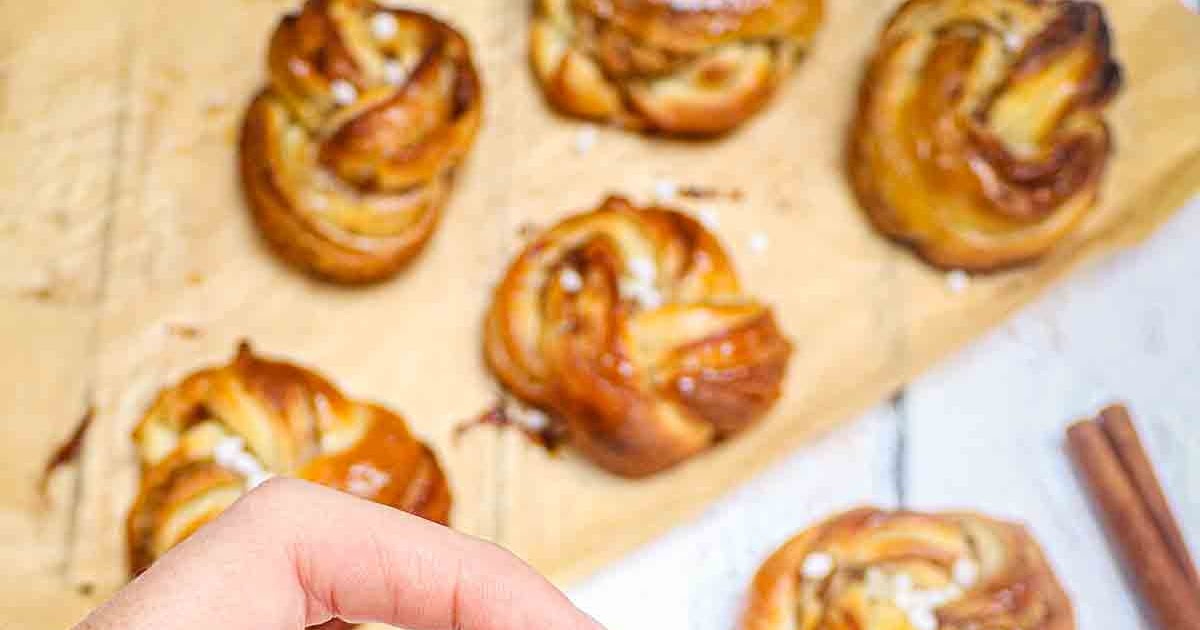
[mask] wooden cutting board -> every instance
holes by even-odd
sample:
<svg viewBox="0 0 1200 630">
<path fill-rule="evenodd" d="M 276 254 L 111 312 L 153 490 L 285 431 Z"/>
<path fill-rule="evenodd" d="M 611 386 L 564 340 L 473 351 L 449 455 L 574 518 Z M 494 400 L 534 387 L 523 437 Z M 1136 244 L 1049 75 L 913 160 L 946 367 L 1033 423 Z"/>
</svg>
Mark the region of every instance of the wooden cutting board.
<svg viewBox="0 0 1200 630">
<path fill-rule="evenodd" d="M 840 171 L 841 150 L 863 61 L 873 48 L 878 28 L 898 2 L 832 0 L 815 48 L 766 112 L 733 136 L 711 143 L 672 142 L 601 129 L 594 149 L 577 152 L 580 125 L 547 112 L 526 66 L 527 4 L 505 0 L 453 0 L 436 8 L 470 36 L 487 86 L 486 121 L 440 230 L 423 257 L 393 281 L 367 289 L 343 289 L 313 282 L 275 261 L 251 227 L 235 180 L 234 142 L 242 108 L 265 79 L 263 51 L 274 22 L 295 3 L 272 0 L 48 0 L 0 3 L 0 265 L 0 408 L 7 438 L 0 442 L 0 560 L 12 577 L 0 585 L 5 618 L 22 628 L 63 627 L 124 581 L 122 523 L 138 474 L 128 432 L 156 390 L 199 366 L 225 361 L 243 337 L 264 354 L 286 357 L 322 370 L 353 396 L 379 400 L 402 412 L 441 455 L 455 487 L 457 528 L 498 541 L 561 582 L 572 580 L 650 540 L 816 434 L 887 396 L 944 355 L 980 334 L 1083 262 L 1135 243 L 1164 221 L 1200 184 L 1200 21 L 1176 2 L 1107 1 L 1128 83 L 1110 113 L 1118 145 L 1100 208 L 1077 235 L 1036 268 L 972 280 L 963 293 L 949 291 L 945 277 L 872 233 L 855 206 Z M 659 181 L 741 190 L 742 200 L 680 204 L 694 211 L 707 204 L 718 212 L 721 235 L 751 291 L 771 302 L 796 346 L 782 401 L 760 427 L 676 470 L 642 482 L 608 477 L 570 453 L 552 458 L 514 432 L 481 427 L 454 441 L 453 427 L 496 401 L 496 390 L 480 360 L 479 330 L 492 285 L 522 241 L 517 228 L 530 222 L 543 226 L 614 191 L 648 199 Z M 54 475 L 46 503 L 34 488 L 41 464 L 89 405 L 98 411 L 78 468 Z M 756 234 L 768 237 L 766 250 L 749 246 Z"/>
</svg>

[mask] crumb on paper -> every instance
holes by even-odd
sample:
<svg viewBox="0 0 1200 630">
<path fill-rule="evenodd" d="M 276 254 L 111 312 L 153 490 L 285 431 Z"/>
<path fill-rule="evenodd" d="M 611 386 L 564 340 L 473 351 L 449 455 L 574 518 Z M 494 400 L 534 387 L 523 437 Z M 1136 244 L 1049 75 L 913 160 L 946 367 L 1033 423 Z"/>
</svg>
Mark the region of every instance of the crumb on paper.
<svg viewBox="0 0 1200 630">
<path fill-rule="evenodd" d="M 38 301 L 51 301 L 54 297 L 54 286 L 48 284 L 38 287 L 32 288 L 27 291 L 27 295 L 28 295 Z"/>
<path fill-rule="evenodd" d="M 969 287 L 970 277 L 964 270 L 952 270 L 946 274 L 946 285 L 950 292 L 957 294 L 964 292 Z"/>
<path fill-rule="evenodd" d="M 683 185 L 678 188 L 677 194 L 682 197 L 700 200 L 709 199 L 724 198 L 733 201 L 740 201 L 744 196 L 744 192 L 738 188 L 723 189 L 715 186 L 693 185 Z"/>
<path fill-rule="evenodd" d="M 167 65 L 162 68 L 161 76 L 169 82 L 174 83 L 178 83 L 183 81 L 188 74 L 180 67 L 176 65 Z"/>
<path fill-rule="evenodd" d="M 168 323 L 166 326 L 168 333 L 178 338 L 191 340 L 202 336 L 203 332 L 201 329 L 193 325 L 180 323 Z"/>
<path fill-rule="evenodd" d="M 51 267 L 44 269 L 31 269 L 31 276 L 25 284 L 23 294 L 40 301 L 49 301 L 55 298 L 61 288 L 60 275 L 56 268 Z"/>
<path fill-rule="evenodd" d="M 226 108 L 230 105 L 231 101 L 227 93 L 221 92 L 215 92 L 207 97 L 204 102 L 204 109 L 207 113 L 214 114 Z"/>
<path fill-rule="evenodd" d="M 197 285 L 202 284 L 205 280 L 205 275 L 199 272 L 190 272 L 185 279 L 188 284 L 193 285 Z"/>
<path fill-rule="evenodd" d="M 540 227 L 535 223 L 528 221 L 526 221 L 519 224 L 516 229 L 517 235 L 522 239 L 531 239 L 541 231 Z"/>
<path fill-rule="evenodd" d="M 759 231 L 752 234 L 749 245 L 752 251 L 757 254 L 762 254 L 766 252 L 769 246 L 769 239 L 766 233 Z"/>
<path fill-rule="evenodd" d="M 598 139 L 598 132 L 596 126 L 591 124 L 586 124 L 577 131 L 574 140 L 574 149 L 576 153 L 581 155 L 586 154 L 594 148 Z"/>
</svg>

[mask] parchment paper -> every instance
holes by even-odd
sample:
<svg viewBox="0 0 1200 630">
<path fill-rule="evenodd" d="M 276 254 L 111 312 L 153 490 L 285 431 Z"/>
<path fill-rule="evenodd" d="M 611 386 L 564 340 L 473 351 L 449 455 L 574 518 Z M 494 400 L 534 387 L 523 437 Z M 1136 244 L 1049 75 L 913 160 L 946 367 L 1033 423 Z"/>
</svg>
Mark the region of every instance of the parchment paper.
<svg viewBox="0 0 1200 630">
<path fill-rule="evenodd" d="M 548 111 L 525 63 L 528 5 L 512 0 L 452 0 L 435 7 L 471 39 L 487 87 L 485 122 L 438 234 L 418 262 L 391 282 L 367 289 L 343 289 L 313 282 L 279 263 L 262 245 L 248 219 L 235 178 L 234 141 L 243 106 L 265 79 L 263 52 L 274 23 L 294 3 L 271 0 L 56 0 L 0 5 L 3 155 L 0 167 L 0 344 L 5 382 L 16 389 L 0 397 L 8 442 L 0 446 L 0 556 L 17 576 L 0 586 L 0 599 L 13 603 L 15 627 L 58 628 L 124 581 L 122 525 L 138 474 L 127 433 L 156 390 L 197 367 L 229 359 L 237 340 L 248 337 L 263 354 L 286 357 L 319 369 L 351 395 L 381 401 L 401 412 L 441 455 L 455 490 L 456 527 L 498 541 L 562 583 L 579 577 L 663 532 L 785 453 L 892 393 L 944 355 L 980 334 L 1083 262 L 1136 243 L 1164 221 L 1200 184 L 1200 19 L 1175 2 L 1106 1 L 1128 82 L 1109 113 L 1118 145 L 1099 207 L 1079 233 L 1036 268 L 971 280 L 962 293 L 950 291 L 945 276 L 873 233 L 856 208 L 841 171 L 841 152 L 861 69 L 883 21 L 899 2 L 828 0 L 828 18 L 811 53 L 765 112 L 733 136 L 707 143 L 667 141 L 601 128 L 594 148 L 578 151 L 580 125 Z M 589 208 L 610 191 L 648 200 L 663 182 L 740 190 L 742 199 L 680 202 L 692 212 L 709 206 L 749 289 L 771 303 L 796 346 L 782 401 L 759 427 L 672 472 L 639 483 L 615 479 L 569 453 L 553 458 L 515 432 L 480 427 L 455 442 L 452 427 L 495 402 L 496 388 L 480 361 L 480 324 L 492 284 L 520 245 L 519 226 L 547 225 L 568 212 Z M 89 404 L 98 411 L 78 469 L 53 478 L 47 511 L 33 489 L 40 464 Z"/>
</svg>

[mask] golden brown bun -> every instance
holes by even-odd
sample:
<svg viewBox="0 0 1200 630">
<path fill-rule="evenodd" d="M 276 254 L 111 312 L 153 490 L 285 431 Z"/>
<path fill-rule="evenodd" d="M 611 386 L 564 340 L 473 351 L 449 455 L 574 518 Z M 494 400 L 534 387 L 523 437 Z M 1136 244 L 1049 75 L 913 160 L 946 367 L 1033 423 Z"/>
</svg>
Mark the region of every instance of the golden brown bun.
<svg viewBox="0 0 1200 630">
<path fill-rule="evenodd" d="M 132 434 L 141 462 L 140 490 L 126 521 L 130 571 L 135 575 L 145 570 L 158 557 L 232 504 L 255 481 L 217 452 L 242 444 L 241 458 L 249 458 L 266 473 L 299 477 L 446 524 L 451 504 L 450 490 L 433 451 L 410 434 L 402 417 L 380 406 L 346 399 L 336 387 L 312 371 L 287 363 L 256 357 L 244 343 L 230 365 L 200 370 L 160 393 Z"/>
<path fill-rule="evenodd" d="M 612 196 L 595 210 L 568 218 L 532 241 L 514 261 L 496 290 L 485 330 L 485 353 L 492 369 L 514 394 L 565 422 L 569 441 L 582 453 L 613 473 L 634 477 L 648 475 L 674 465 L 751 424 L 776 401 L 792 347 L 779 330 L 769 308 L 743 295 L 731 264 L 716 238 L 687 215 L 661 207 L 637 208 L 624 199 Z"/>
<path fill-rule="evenodd" d="M 1038 545 L 1023 526 L 975 514 L 961 513 L 930 514 L 862 508 L 837 515 L 804 531 L 785 543 L 762 565 L 753 582 L 749 603 L 743 619 L 742 630 L 917 630 L 935 625 L 943 630 L 1074 630 L 1073 608 Z"/>
<path fill-rule="evenodd" d="M 581 117 L 612 122 L 634 129 L 681 135 L 713 135 L 729 131 L 760 110 L 790 70 L 799 52 L 806 48 L 822 17 L 822 0 L 538 0 L 531 33 L 531 63 L 549 101 L 563 112 Z"/>
<path fill-rule="evenodd" d="M 261 233 L 283 258 L 324 279 L 345 283 L 364 283 L 390 277 L 421 249 L 434 231 L 450 190 L 455 168 L 472 145 L 481 117 L 481 88 L 466 40 L 448 25 L 419 12 L 384 8 L 368 0 L 309 0 L 298 14 L 284 17 L 272 38 L 268 58 L 271 82 L 254 100 L 245 117 L 240 146 L 241 176 L 248 201 Z"/>
<path fill-rule="evenodd" d="M 930 262 L 941 267 L 987 272 L 1040 258 L 1075 227 L 1095 203 L 1112 144 L 1102 109 L 1119 90 L 1122 71 L 1111 55 L 1110 37 L 1102 9 L 1095 3 L 1070 0 L 908 0 L 888 22 L 862 84 L 857 118 L 852 127 L 849 150 L 849 171 L 856 193 L 876 227 L 890 236 L 911 245 Z"/>
</svg>

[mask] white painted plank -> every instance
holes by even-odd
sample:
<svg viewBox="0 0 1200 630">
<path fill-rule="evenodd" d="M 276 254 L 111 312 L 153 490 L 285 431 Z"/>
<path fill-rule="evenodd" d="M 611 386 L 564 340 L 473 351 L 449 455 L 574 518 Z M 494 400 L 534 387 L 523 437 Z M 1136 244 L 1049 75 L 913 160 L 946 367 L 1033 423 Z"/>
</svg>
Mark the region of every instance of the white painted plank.
<svg viewBox="0 0 1200 630">
<path fill-rule="evenodd" d="M 858 420 L 813 443 L 709 508 L 701 517 L 570 590 L 571 599 L 609 628 L 625 630 L 676 628 L 694 630 L 729 630 L 735 627 L 746 589 L 760 562 L 781 543 L 802 528 L 832 512 L 867 503 L 889 506 L 896 503 L 895 469 L 896 424 L 891 405 L 882 405 Z"/>
<path fill-rule="evenodd" d="M 1149 628 L 1100 528 L 1063 449 L 1064 426 L 1114 400 L 1128 401 L 1193 546 L 1200 541 L 1200 412 L 1200 328 L 1200 294 L 1192 285 L 1200 275 L 1200 203 L 1197 199 L 1143 247 L 1120 255 L 1062 286 L 1002 328 L 910 387 L 903 407 L 907 447 L 902 455 L 906 503 L 920 509 L 971 508 L 1025 520 L 1039 536 L 1075 601 L 1080 628 Z"/>
</svg>

